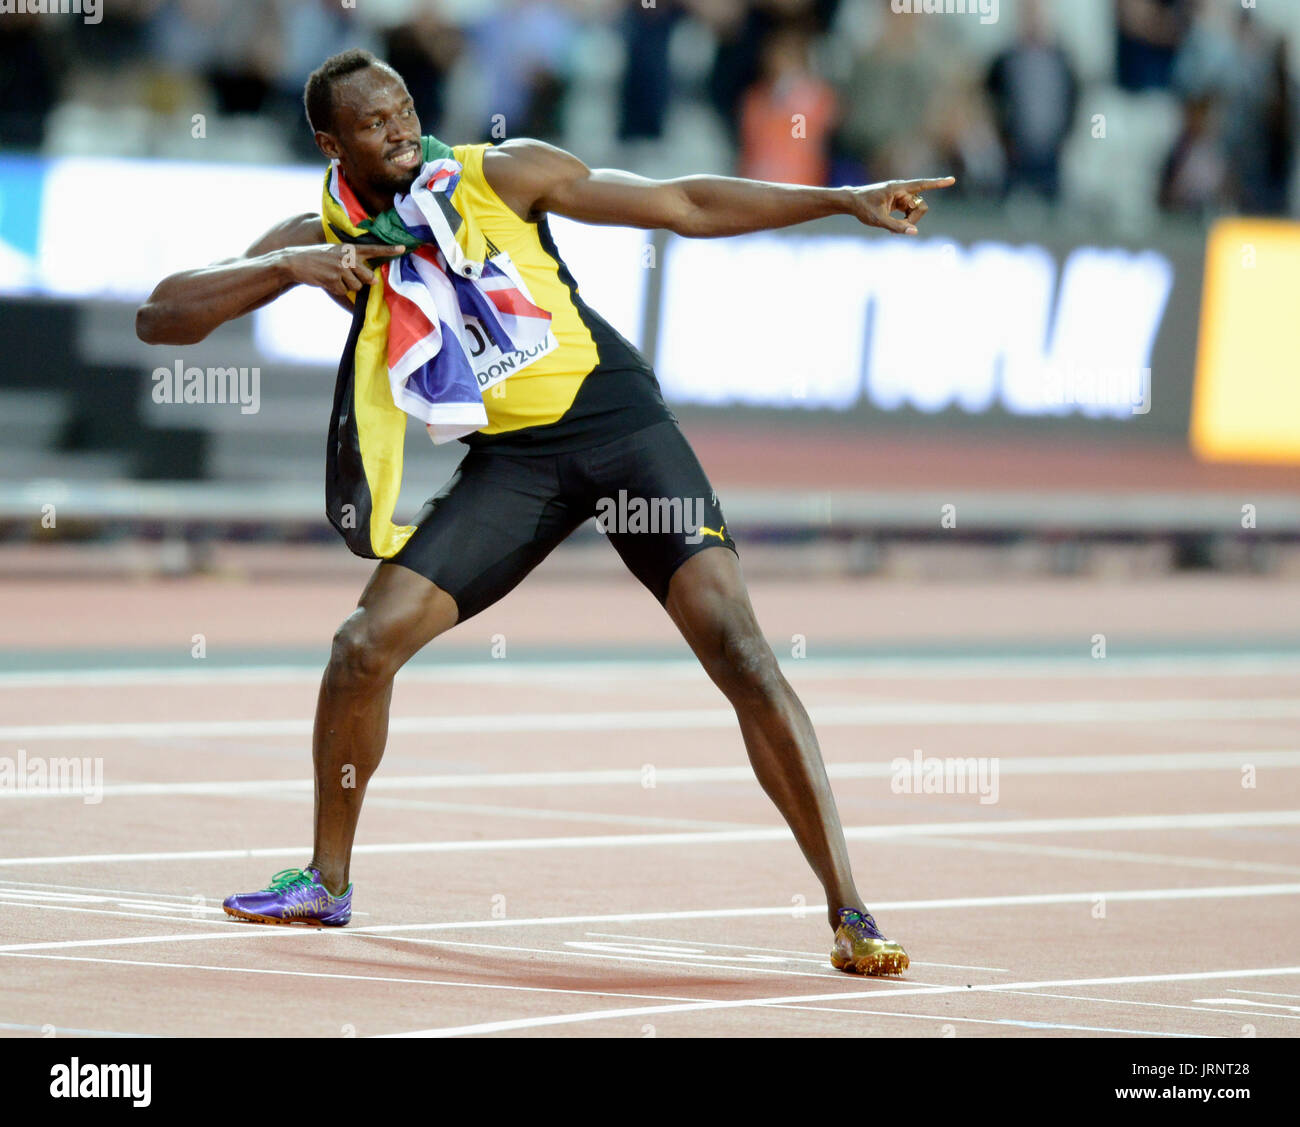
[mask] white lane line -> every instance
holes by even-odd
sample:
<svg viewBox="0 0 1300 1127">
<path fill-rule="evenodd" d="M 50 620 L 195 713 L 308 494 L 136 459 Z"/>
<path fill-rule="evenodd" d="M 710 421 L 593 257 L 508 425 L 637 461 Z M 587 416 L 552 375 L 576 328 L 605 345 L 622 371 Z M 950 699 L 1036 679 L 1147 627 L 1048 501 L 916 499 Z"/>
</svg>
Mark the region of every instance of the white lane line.
<svg viewBox="0 0 1300 1127">
<path fill-rule="evenodd" d="M 194 902 L 189 905 L 174 901 L 156 901 L 133 898 L 128 894 L 112 896 L 65 892 L 53 892 L 45 890 L 0 887 L 0 902 L 19 905 L 36 904 L 54 905 L 89 904 L 109 905 L 119 909 L 141 909 L 153 912 L 176 912 L 185 911 L 192 919 L 206 913 L 221 913 L 220 907 Z"/>
<path fill-rule="evenodd" d="M 1300 1006 L 1273 1003 L 1237 998 L 1220 998 L 1218 999 L 1196 999 L 1195 1001 L 1206 1006 L 1224 1006 L 1249 1005 L 1254 1007 L 1285 1010 L 1292 1014 L 1300 1015 Z M 1222 1011 L 1252 1016 L 1272 1016 L 1284 1017 L 1288 1015 L 1261 1015 L 1256 1011 L 1245 1011 L 1234 1010 Z M 1299 1016 L 1292 1020 L 1300 1020 Z"/>
<path fill-rule="evenodd" d="M 774 948 L 763 946 L 706 942 L 693 939 L 677 939 L 658 937 L 636 936 L 624 934 L 587 931 L 585 935 L 590 938 L 631 940 L 646 943 L 679 944 L 694 947 L 712 947 L 721 949 L 749 951 L 790 956 L 792 961 L 812 962 L 820 964 L 826 961 L 826 955 L 815 955 L 808 952 Z"/>
<path fill-rule="evenodd" d="M 238 924 L 232 920 L 227 929 L 215 932 L 154 935 L 104 939 L 68 940 L 10 944 L 0 947 L 0 954 L 108 946 L 130 946 L 147 944 L 283 936 L 291 935 L 318 934 L 326 929 L 301 926 L 263 926 Z"/>
<path fill-rule="evenodd" d="M 368 806 L 383 808 L 422 810 L 460 814 L 475 814 L 536 820 L 613 825 L 640 825 L 692 830 L 728 830 L 740 828 L 758 828 L 758 824 L 751 822 L 728 822 L 644 815 L 507 806 L 414 799 L 389 798 L 381 795 L 368 795 Z M 306 799 L 311 796 L 311 791 L 304 790 L 299 797 Z"/>
<path fill-rule="evenodd" d="M 1043 986 L 1109 984 L 1300 974 L 1300 967 L 1273 968 L 1118 978 L 972 986 L 928 986 L 895 990 L 882 989 L 888 982 L 882 979 L 872 990 L 730 1001 L 709 1001 L 671 996 L 510 985 L 446 980 L 417 979 L 382 976 L 234 967 L 4 951 L 6 957 L 155 968 L 167 970 L 203 970 L 208 972 L 381 982 L 461 988 L 575 995 L 679 1003 L 627 1009 L 594 1011 L 388 1035 L 401 1037 L 452 1036 L 624 1017 L 707 1010 L 764 1007 L 813 1008 L 824 1014 L 856 1011 L 803 1006 L 799 1003 L 834 1002 L 839 1000 L 953 993 L 965 990 L 987 992 Z M 914 1015 L 883 1011 L 859 1011 L 886 1017 L 909 1016 L 941 1022 L 951 1019 L 943 1015 Z M 1028 1027 L 1067 1028 L 1053 1023 L 1024 1023 L 1002 1018 L 990 1024 L 1024 1024 Z M 1158 1031 L 1131 1030 L 1136 1034 Z"/>
<path fill-rule="evenodd" d="M 346 928 L 347 934 L 372 934 L 382 938 L 394 938 L 393 933 L 411 931 L 453 931 L 582 923 L 602 923 L 656 920 L 675 920 L 733 918 L 789 914 L 789 906 L 781 908 L 701 910 L 678 912 L 643 913 L 519 919 L 515 918 L 412 924 L 371 925 Z M 0 946 L 0 952 L 61 948 L 163 942 L 178 942 L 216 938 L 261 937 L 304 932 L 313 933 L 326 929 L 315 929 L 304 926 L 261 926 L 231 921 L 229 931 L 203 934 L 172 934 L 159 936 L 72 940 L 43 943 L 25 943 Z M 807 911 L 825 911 L 825 905 L 813 905 Z"/>
<path fill-rule="evenodd" d="M 10 908 L 28 908 L 40 911 L 54 911 L 104 915 L 123 918 L 135 918 L 157 921 L 210 924 L 210 920 L 197 919 L 174 915 L 163 915 L 157 912 L 149 913 L 79 907 L 68 905 L 41 903 L 25 900 L 0 900 L 0 904 Z"/>
<path fill-rule="evenodd" d="M 567 940 L 563 948 L 541 948 L 521 946 L 514 944 L 492 944 L 479 941 L 460 941 L 389 935 L 373 935 L 369 938 L 428 945 L 471 948 L 478 950 L 495 950 L 548 956 L 554 959 L 583 958 L 722 971 L 734 971 L 788 977 L 811 977 L 823 980 L 841 981 L 845 974 L 830 967 L 829 954 L 823 961 L 824 971 L 820 973 L 757 966 L 750 962 L 741 962 L 734 956 L 708 955 L 701 952 L 688 952 L 696 961 L 680 958 L 655 957 L 645 952 L 627 948 L 610 949 L 616 945 L 586 944 Z"/>
<path fill-rule="evenodd" d="M 547 987 L 540 987 L 451 980 L 443 980 L 307 971 L 132 960 L 97 957 L 25 953 L 2 951 L 0 955 L 7 957 L 57 961 L 144 967 L 171 970 L 199 970 L 222 973 L 378 982 L 442 987 L 615 998 L 655 1000 L 700 1001 L 677 996 Z M 268 931 L 285 931 L 289 929 L 268 929 Z"/>
<path fill-rule="evenodd" d="M 1070 1024 L 1009 1018 L 983 1019 L 960 1017 L 944 1014 L 923 1014 L 901 1011 L 881 1011 L 842 1006 L 812 1006 L 782 1005 L 777 1009 L 808 1010 L 830 1014 L 857 1014 L 886 1017 L 912 1018 L 934 1022 L 938 1025 L 966 1023 L 986 1025 L 1011 1026 L 1033 1029 L 1053 1029 L 1065 1031 L 1102 1032 L 1130 1035 L 1185 1038 L 1208 1038 L 1214 1035 L 1162 1030 L 1136 1030 L 1123 1028 Z"/>
<path fill-rule="evenodd" d="M 872 902 L 873 912 L 1027 906 L 1093 902 L 1097 899 L 1135 902 L 1227 898 L 1300 893 L 1300 884 L 1292 885 L 1253 885 L 1200 888 L 1137 889 L 924 900 Z M 348 934 L 370 934 L 385 937 L 412 931 L 433 932 L 565 925 L 776 917 L 794 918 L 789 904 L 777 907 L 761 907 L 494 919 L 401 924 L 374 924 L 346 929 Z M 59 941 L 61 947 L 179 941 L 240 935 L 259 936 L 291 933 L 300 930 L 313 934 L 324 929 L 259 926 L 232 923 L 230 932 L 205 935 L 186 934 L 106 940 L 98 939 Z M 33 949 L 44 945 L 20 944 L 0 947 L 0 952 Z M 825 912 L 826 904 L 810 904 L 802 907 L 804 913 Z"/>
<path fill-rule="evenodd" d="M 981 907 L 1052 905 L 1075 903 L 1091 903 L 1099 898 L 1117 902 L 1173 901 L 1191 899 L 1211 899 L 1300 894 L 1300 883 L 1183 887 L 1156 889 L 1123 889 L 1108 891 L 1030 894 L 989 897 L 967 897 L 911 901 L 878 902 L 872 911 L 920 910 Z"/>
<path fill-rule="evenodd" d="M 763 952 L 779 955 L 795 956 L 791 961 L 797 961 L 824 964 L 827 956 L 815 956 L 805 952 L 798 952 L 761 946 L 714 943 L 695 940 L 683 940 L 594 932 L 586 932 L 587 937 L 632 940 L 639 942 L 652 943 L 683 944 L 694 947 L 713 947 L 723 949 Z M 911 966 L 927 966 L 951 969 L 966 969 L 1002 973 L 1011 973 L 1005 968 L 992 968 L 980 966 L 928 962 L 924 963 L 913 960 Z"/>
<path fill-rule="evenodd" d="M 177 909 L 188 909 L 206 898 L 201 893 L 151 892 L 136 888 L 88 888 L 75 884 L 53 884 L 43 880 L 6 880 L 0 880 L 0 896 L 30 897 L 34 900 L 44 897 L 49 900 L 88 901 L 120 901 L 122 897 L 141 897 L 159 903 L 170 902 L 168 906 Z"/>
<path fill-rule="evenodd" d="M 967 839 L 946 840 L 940 837 L 909 839 L 912 844 L 960 850 L 1056 857 L 1110 862 L 1117 861 L 1154 865 L 1165 865 L 1223 871 L 1269 873 L 1287 875 L 1300 875 L 1300 866 L 1265 862 L 1235 861 L 1188 856 L 1049 845 L 1044 843 L 998 842 Z"/>
<path fill-rule="evenodd" d="M 987 819 L 982 821 L 909 823 L 845 828 L 845 837 L 851 841 L 871 841 L 926 836 L 1081 833 L 1189 829 L 1210 829 L 1300 825 L 1300 810 L 1033 819 Z M 354 855 L 375 855 L 584 849 L 684 845 L 712 845 L 793 841 L 788 827 L 747 830 L 460 840 L 407 843 L 373 843 L 354 847 Z M 292 847 L 111 853 L 0 858 L 0 866 L 24 866 L 176 860 L 181 861 L 244 859 L 310 856 L 310 846 L 300 845 Z"/>
<path fill-rule="evenodd" d="M 707 1002 L 593 1011 L 412 1031 L 389 1035 L 399 1037 L 441 1037 L 471 1035 L 594 1021 L 719 1009 L 737 1009 L 797 1003 L 835 1001 L 866 997 L 895 998 L 906 995 L 929 995 L 955 993 L 998 992 L 1062 986 L 1117 985 L 1174 981 L 1186 981 L 1283 975 L 1300 975 L 1300 966 L 1278 968 L 1257 968 L 1244 970 L 1196 972 L 1089 979 L 1078 979 L 965 986 L 926 987 L 891 991 L 887 994 L 879 990 L 845 992 L 832 995 L 802 995 Z"/>
<path fill-rule="evenodd" d="M 1180 1032 L 1176 1032 L 1132 1030 L 1116 1028 L 1081 1026 L 1042 1022 L 1034 1022 L 1010 1019 L 1002 1019 L 1001 1024 L 1017 1026 L 1034 1029 L 1057 1029 L 1071 1031 L 1089 1031 L 1110 1032 L 1122 1034 L 1195 1039 L 1210 1039 L 1211 1035 Z"/>
<path fill-rule="evenodd" d="M 742 956 L 713 955 L 689 950 L 665 951 L 664 955 L 679 953 L 693 955 L 697 961 L 667 958 L 627 949 L 603 949 L 614 945 L 565 943 L 565 948 L 522 947 L 516 944 L 493 944 L 480 941 L 459 941 L 395 935 L 366 935 L 358 929 L 350 932 L 339 930 L 338 934 L 408 943 L 445 947 L 461 947 L 484 950 L 498 950 L 551 956 L 637 962 L 704 969 L 750 971 L 757 973 L 839 980 L 842 974 L 830 968 L 828 956 L 817 960 L 826 970 L 816 973 L 755 966 Z M 42 950 L 65 950 L 72 947 L 121 945 L 200 939 L 223 939 L 232 937 L 232 932 L 226 931 L 179 937 L 167 936 L 92 941 L 62 941 L 8 945 L 0 948 L 0 954 Z M 256 928 L 261 935 L 289 932 L 324 929 Z"/>
<path fill-rule="evenodd" d="M 815 724 L 824 727 L 897 726 L 1123 724 L 1170 721 L 1273 720 L 1300 718 L 1300 699 L 1262 698 L 1134 701 L 976 702 L 913 701 L 813 706 L 809 710 Z M 392 718 L 389 734 L 451 734 L 655 731 L 729 729 L 737 724 L 732 709 L 681 709 L 677 710 L 519 713 L 488 713 Z M 274 719 L 0 725 L 0 740 L 27 742 L 51 740 L 148 740 L 187 738 L 309 736 L 313 730 L 310 718 Z"/>
<path fill-rule="evenodd" d="M 1251 1011 L 1234 1011 L 1212 1010 L 1204 1006 L 1140 1001 L 1118 998 L 1103 998 L 1035 991 L 1015 991 L 1016 994 L 1025 996 L 1128 1006 L 1166 1009 L 1189 1010 L 1196 1012 L 1235 1013 L 1251 1017 Z M 1248 1004 L 1245 1000 L 1241 1000 L 1241 1004 Z M 1275 1015 L 1257 1015 L 1253 1016 L 1273 1016 Z"/>
<path fill-rule="evenodd" d="M 555 988 L 507 986 L 501 984 L 408 979 L 326 973 L 236 968 L 196 964 L 182 964 L 68 956 L 29 956 L 68 961 L 115 964 L 133 966 L 221 972 L 350 979 L 478 989 L 490 989 L 642 1000 L 693 1001 L 679 996 L 638 994 Z M 945 1022 L 990 1025 L 1009 1025 L 1022 1027 L 1155 1036 L 1183 1036 L 1163 1031 L 1122 1029 L 1118 1028 L 998 1019 L 981 1019 L 902 1012 L 839 1008 L 831 1009 L 815 1005 L 785 1004 L 771 1008 L 837 1015 L 845 1013 L 930 1021 L 940 1025 Z M 70 1034 L 138 1037 L 146 1034 L 118 1034 L 66 1029 L 59 1032 Z M 0 1024 L 0 1029 L 39 1031 L 40 1027 Z"/>
<path fill-rule="evenodd" d="M 127 893 L 116 895 L 93 895 L 86 892 L 53 891 L 31 888 L 16 888 L 0 886 L 0 902 L 14 907 L 40 907 L 56 909 L 79 910 L 71 905 L 102 905 L 104 914 L 132 916 L 130 909 L 145 909 L 152 914 L 139 918 L 199 920 L 204 914 L 214 916 L 221 920 L 227 919 L 222 909 L 216 897 L 195 896 L 187 903 L 183 900 L 150 900 L 138 899 Z M 353 917 L 368 917 L 371 913 L 354 911 Z M 181 913 L 185 915 L 161 916 L 156 913 Z"/>
<path fill-rule="evenodd" d="M 65 893 L 77 895 L 90 894 L 103 894 L 114 899 L 125 895 L 147 897 L 157 901 L 172 900 L 177 908 L 188 907 L 194 903 L 196 894 L 172 893 L 139 889 L 75 886 L 46 882 L 18 881 L 6 878 L 0 880 L 0 893 L 11 892 L 24 889 L 50 891 L 50 895 Z"/>
<path fill-rule="evenodd" d="M 209 972 L 372 981 L 477 989 L 672 1002 L 704 1002 L 672 995 L 658 995 L 480 983 L 349 975 L 345 974 L 227 967 L 198 964 L 182 964 L 87 957 L 41 955 L 17 956 L 55 960 L 168 969 L 200 970 Z M 1003 1025 L 1158 1036 L 1179 1036 L 1159 1031 L 1116 1029 L 1104 1027 L 1021 1022 L 1010 1019 L 979 1019 L 917 1014 L 904 1012 L 832 1009 L 811 1005 L 785 1004 L 774 1008 L 829 1014 L 854 1013 L 942 1022 Z M 0 1024 L 0 1028 L 24 1029 L 36 1027 L 9 1026 Z M 147 1036 L 131 1034 L 94 1034 L 108 1036 Z M 93 1033 L 93 1031 L 64 1030 L 68 1033 Z"/>
<path fill-rule="evenodd" d="M 111 1038 L 152 1038 L 157 1035 L 115 1031 L 90 1030 L 75 1028 L 55 1027 L 51 1025 L 38 1026 L 4 1022 L 0 1022 L 0 1030 L 23 1032 L 43 1033 L 48 1029 L 54 1029 L 57 1035 L 68 1036 L 85 1036 Z"/>
<path fill-rule="evenodd" d="M 834 678 L 855 679 L 1047 679 L 1070 678 L 1105 679 L 1253 676 L 1285 676 L 1300 673 L 1300 657 L 1289 653 L 1154 655 L 1142 657 L 1110 656 L 1101 663 L 1085 651 L 1077 656 L 889 658 L 808 658 L 787 665 L 802 679 Z M 650 680 L 700 680 L 703 675 L 697 662 L 689 659 L 623 660 L 614 659 L 585 661 L 500 661 L 408 666 L 399 673 L 398 681 L 425 684 L 579 684 L 643 684 Z M 238 684 L 319 684 L 324 660 L 319 664 L 252 665 L 225 669 L 178 669 L 154 668 L 0 673 L 0 689 Z"/>
<path fill-rule="evenodd" d="M 1300 994 L 1296 994 L 1243 990 L 1230 988 L 1228 992 L 1233 993 L 1271 997 L 1279 997 L 1300 999 Z"/>
<path fill-rule="evenodd" d="M 1248 764 L 1260 768 L 1300 768 L 1300 749 L 1241 750 L 1070 756 L 998 756 L 999 774 L 1023 776 L 1094 774 L 1107 775 L 1224 770 L 1239 771 Z M 368 793 L 384 791 L 543 788 L 618 786 L 643 788 L 646 776 L 642 767 L 516 772 L 493 772 L 375 777 L 368 785 Z M 211 796 L 297 794 L 311 796 L 315 782 L 308 778 L 222 781 L 106 784 L 96 792 L 108 797 Z M 664 767 L 655 768 L 654 786 L 724 782 L 758 785 L 749 766 Z M 894 759 L 876 761 L 827 764 L 828 776 L 836 780 L 891 778 L 898 773 Z M 0 789 L 0 799 L 68 797 L 82 800 L 83 792 L 60 794 L 56 789 L 8 789 Z M 439 805 L 432 802 L 421 808 L 526 814 L 517 807 Z M 631 816 L 574 814 L 588 819 Z M 422 800 L 385 800 L 395 804 Z"/>
</svg>

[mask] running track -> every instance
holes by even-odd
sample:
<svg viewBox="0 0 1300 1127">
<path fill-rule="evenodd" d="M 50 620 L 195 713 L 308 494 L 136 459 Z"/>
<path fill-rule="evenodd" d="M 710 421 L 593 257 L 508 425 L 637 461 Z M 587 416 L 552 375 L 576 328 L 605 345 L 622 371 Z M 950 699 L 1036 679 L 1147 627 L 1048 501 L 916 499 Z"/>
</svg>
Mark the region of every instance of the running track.
<svg viewBox="0 0 1300 1127">
<path fill-rule="evenodd" d="M 0 634 L 0 756 L 101 758 L 103 798 L 0 792 L 0 1032 L 10 1034 L 433 1036 L 1293 1036 L 1300 1031 L 1300 695 L 1300 581 L 1205 578 L 1113 584 L 1080 580 L 971 585 L 877 582 L 755 583 L 754 602 L 790 678 L 817 721 L 861 886 L 884 929 L 907 945 L 913 964 L 903 980 L 860 980 L 832 970 L 819 890 L 770 803 L 750 776 L 734 720 L 648 596 L 630 581 L 566 582 L 558 559 L 504 602 L 436 643 L 398 679 L 388 755 L 370 790 L 353 867 L 356 917 L 349 929 L 263 928 L 226 921 L 220 900 L 310 856 L 309 722 L 326 641 L 359 589 L 356 580 L 254 585 L 226 582 L 5 584 L 12 610 Z M 998 763 L 998 795 L 895 793 L 890 760 L 981 756 Z M 1106 635 L 1107 657 L 1092 657 L 1095 634 Z"/>
</svg>

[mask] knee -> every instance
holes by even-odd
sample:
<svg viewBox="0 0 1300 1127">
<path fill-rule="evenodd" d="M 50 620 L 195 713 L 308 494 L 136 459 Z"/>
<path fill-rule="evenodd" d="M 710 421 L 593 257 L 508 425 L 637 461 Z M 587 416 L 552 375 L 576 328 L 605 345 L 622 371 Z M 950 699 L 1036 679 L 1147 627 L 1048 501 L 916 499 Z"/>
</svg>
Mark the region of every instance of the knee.
<svg viewBox="0 0 1300 1127">
<path fill-rule="evenodd" d="M 378 689 L 390 681 L 396 672 L 399 664 L 390 645 L 386 644 L 381 632 L 376 630 L 363 611 L 358 610 L 341 625 L 334 635 L 326 678 L 331 686 L 342 691 L 364 692 Z"/>
<path fill-rule="evenodd" d="M 724 623 L 719 635 L 711 671 L 722 689 L 730 698 L 771 699 L 779 695 L 783 688 L 784 682 L 774 653 L 754 622 L 734 617 Z"/>
</svg>

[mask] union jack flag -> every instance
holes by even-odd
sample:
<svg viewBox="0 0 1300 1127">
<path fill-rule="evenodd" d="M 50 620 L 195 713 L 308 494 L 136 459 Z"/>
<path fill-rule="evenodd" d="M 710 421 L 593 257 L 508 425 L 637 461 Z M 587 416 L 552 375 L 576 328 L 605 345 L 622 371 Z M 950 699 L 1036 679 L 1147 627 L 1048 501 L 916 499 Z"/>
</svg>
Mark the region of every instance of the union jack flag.
<svg viewBox="0 0 1300 1127">
<path fill-rule="evenodd" d="M 467 256 L 458 238 L 464 221 L 452 203 L 463 166 L 451 158 L 426 161 L 408 193 L 394 199 L 394 209 L 406 234 L 419 244 L 402 257 L 386 261 L 376 269 L 383 282 L 383 298 L 389 313 L 386 365 L 394 402 L 401 410 L 424 421 L 434 443 L 445 443 L 488 425 L 482 394 L 494 362 L 514 353 L 511 370 L 516 372 L 552 350 L 551 315 L 534 303 L 507 253 L 478 262 Z M 356 231 L 363 232 L 368 216 L 335 163 L 329 181 L 329 193 Z"/>
</svg>

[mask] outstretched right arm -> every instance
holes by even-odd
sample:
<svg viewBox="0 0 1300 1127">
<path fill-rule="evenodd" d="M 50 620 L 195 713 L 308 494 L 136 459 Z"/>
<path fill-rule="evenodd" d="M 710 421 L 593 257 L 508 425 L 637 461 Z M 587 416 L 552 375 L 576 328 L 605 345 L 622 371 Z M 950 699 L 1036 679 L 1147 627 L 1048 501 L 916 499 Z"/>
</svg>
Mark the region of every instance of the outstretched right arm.
<svg viewBox="0 0 1300 1127">
<path fill-rule="evenodd" d="M 174 274 L 162 280 L 136 314 L 136 334 L 149 344 L 191 344 L 202 340 L 220 325 L 263 306 L 298 284 L 318 285 L 350 310 L 346 295 L 373 281 L 374 277 L 353 247 L 326 243 L 319 214 L 309 213 L 281 222 L 250 246 L 242 257 Z M 390 257 L 403 253 L 402 247 L 366 246 L 364 258 Z"/>
</svg>

